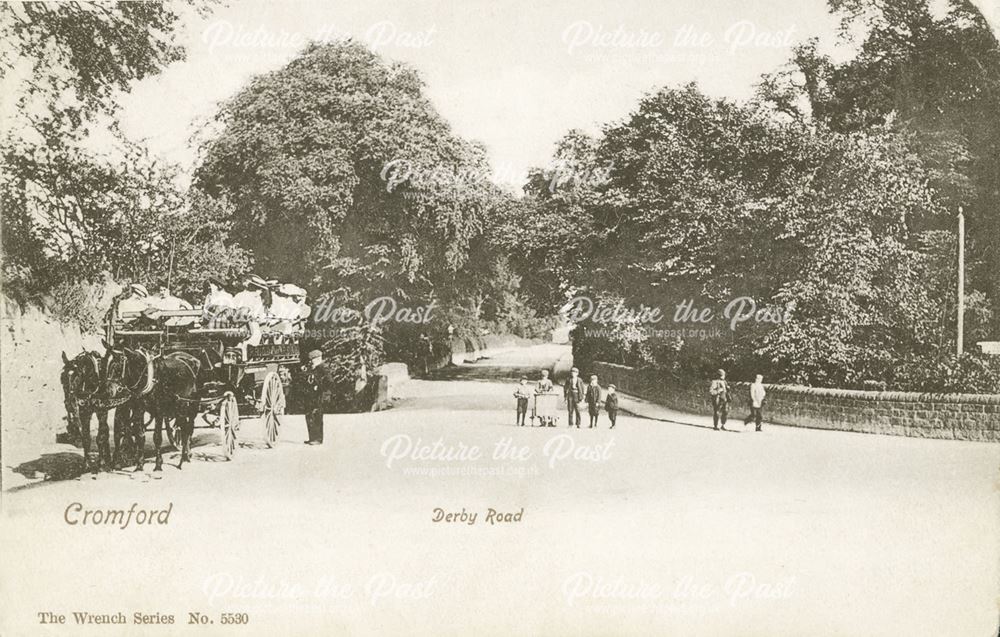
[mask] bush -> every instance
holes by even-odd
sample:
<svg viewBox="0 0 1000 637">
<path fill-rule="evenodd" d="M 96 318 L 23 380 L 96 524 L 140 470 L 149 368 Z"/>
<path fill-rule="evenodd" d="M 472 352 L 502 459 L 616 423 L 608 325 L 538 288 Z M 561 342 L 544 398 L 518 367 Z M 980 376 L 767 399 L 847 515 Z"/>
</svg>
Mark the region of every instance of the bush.
<svg viewBox="0 0 1000 637">
<path fill-rule="evenodd" d="M 895 374 L 888 382 L 887 389 L 899 391 L 910 391 L 940 393 L 982 393 L 991 394 L 1000 393 L 1000 357 L 974 353 L 969 353 L 960 358 L 955 354 L 935 360 L 929 357 L 916 357 L 903 361 L 898 367 Z"/>
<path fill-rule="evenodd" d="M 55 285 L 50 296 L 45 299 L 45 306 L 54 317 L 64 323 L 79 325 L 81 332 L 90 333 L 101 331 L 105 315 L 110 306 L 110 302 L 106 302 L 107 288 L 102 284 L 95 284 L 62 282 Z"/>
<path fill-rule="evenodd" d="M 798 384 L 845 389 L 901 391 L 937 393 L 1000 393 L 1000 357 L 971 352 L 960 358 L 952 354 L 943 357 L 915 353 L 898 360 L 882 352 L 858 349 L 852 358 L 853 366 L 828 366 L 839 375 L 826 375 L 825 381 L 803 376 L 801 368 L 780 365 L 756 355 L 743 344 L 723 339 L 694 340 L 682 344 L 664 340 L 631 341 L 618 335 L 619 327 L 597 327 L 583 323 L 571 332 L 574 362 L 581 369 L 588 369 L 594 360 L 656 370 L 673 379 L 712 378 L 716 369 L 724 367 L 730 380 L 749 380 L 757 373 L 763 374 L 768 382 L 779 384 Z"/>
</svg>

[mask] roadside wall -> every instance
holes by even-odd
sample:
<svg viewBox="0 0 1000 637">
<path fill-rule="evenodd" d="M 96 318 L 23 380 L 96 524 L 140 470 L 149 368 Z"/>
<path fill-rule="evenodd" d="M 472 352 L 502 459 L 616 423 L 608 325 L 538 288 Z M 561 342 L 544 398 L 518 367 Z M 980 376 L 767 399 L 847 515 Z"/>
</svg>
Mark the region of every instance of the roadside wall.
<svg viewBox="0 0 1000 637">
<path fill-rule="evenodd" d="M 543 341 L 526 339 L 511 335 L 495 335 L 491 334 L 469 339 L 452 339 L 449 344 L 449 351 L 442 353 L 434 360 L 429 362 L 429 370 L 436 370 L 448 366 L 474 362 L 514 348 L 534 345 Z M 407 364 L 400 362 L 390 362 L 384 364 L 375 370 L 376 375 L 384 377 L 385 405 L 379 404 L 379 409 L 385 408 L 394 399 L 400 396 L 401 389 L 411 378 Z"/>
<path fill-rule="evenodd" d="M 907 392 L 882 392 L 830 389 L 766 384 L 767 397 L 764 407 L 764 417 L 766 421 L 782 425 L 917 437 L 1000 442 L 1000 394 L 927 394 Z M 712 414 L 708 393 L 708 381 L 697 383 L 669 382 L 653 372 L 609 363 L 595 362 L 592 370 L 581 371 L 598 374 L 602 387 L 614 383 L 619 391 L 659 403 L 674 409 L 703 414 Z M 730 405 L 731 416 L 742 418 L 749 411 L 748 383 L 730 383 L 734 401 Z"/>
<path fill-rule="evenodd" d="M 65 431 L 65 410 L 60 379 L 63 364 L 62 352 L 71 358 L 85 349 L 103 351 L 100 334 L 83 334 L 77 327 L 61 323 L 40 309 L 32 306 L 22 307 L 2 296 L 2 335 L 0 339 L 0 390 L 4 443 L 16 445 L 23 442 L 54 443 L 56 434 Z"/>
<path fill-rule="evenodd" d="M 451 348 L 450 363 L 457 365 L 469 362 L 474 362 L 481 359 L 489 357 L 499 352 L 519 347 L 532 346 L 543 341 L 527 339 L 508 334 L 500 335 L 488 334 L 482 336 L 466 338 L 453 338 L 450 343 Z M 445 359 L 444 364 L 437 367 L 445 366 L 449 360 Z"/>
<path fill-rule="evenodd" d="M 382 365 L 376 370 L 376 374 L 385 377 L 385 399 L 390 401 L 395 398 L 399 397 L 400 388 L 410 379 L 408 368 L 405 363 L 397 362 L 390 362 Z"/>
</svg>

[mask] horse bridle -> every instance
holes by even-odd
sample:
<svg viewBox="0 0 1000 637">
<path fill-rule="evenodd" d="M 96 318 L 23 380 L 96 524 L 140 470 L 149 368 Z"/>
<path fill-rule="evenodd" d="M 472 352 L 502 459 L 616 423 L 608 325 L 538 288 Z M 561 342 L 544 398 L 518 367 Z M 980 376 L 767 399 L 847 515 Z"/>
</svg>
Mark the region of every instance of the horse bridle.
<svg viewBox="0 0 1000 637">
<path fill-rule="evenodd" d="M 94 375 L 97 380 L 95 388 L 88 393 L 79 395 L 72 394 L 72 398 L 78 405 L 87 403 L 99 392 L 101 387 L 100 378 L 100 372 L 97 360 L 97 356 L 89 352 L 82 352 L 73 359 L 72 364 L 67 372 L 67 381 L 72 389 L 72 379 L 77 372 L 76 366 L 80 358 L 84 357 L 88 359 L 93 367 Z"/>
<path fill-rule="evenodd" d="M 118 350 L 111 351 L 120 351 L 126 359 L 130 354 L 142 357 L 145 362 L 146 370 L 145 381 L 140 380 L 135 386 L 131 386 L 125 383 L 125 371 L 127 366 L 124 362 L 121 367 L 121 372 L 120 376 L 113 379 L 120 381 L 126 392 L 133 397 L 142 396 L 148 394 L 153 388 L 155 382 L 153 361 L 161 356 L 152 357 L 143 350 L 139 349 L 134 351 Z M 112 379 L 110 368 L 108 371 L 108 380 Z M 138 388 L 143 385 L 141 390 Z"/>
</svg>

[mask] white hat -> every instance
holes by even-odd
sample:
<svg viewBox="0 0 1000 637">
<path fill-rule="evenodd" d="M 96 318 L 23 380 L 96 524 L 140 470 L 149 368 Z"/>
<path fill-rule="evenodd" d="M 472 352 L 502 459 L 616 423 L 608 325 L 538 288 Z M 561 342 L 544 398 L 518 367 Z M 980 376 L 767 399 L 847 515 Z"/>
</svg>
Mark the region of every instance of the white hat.
<svg viewBox="0 0 1000 637">
<path fill-rule="evenodd" d="M 255 274 L 252 274 L 247 277 L 247 283 L 253 286 L 261 288 L 267 288 L 267 282 L 261 277 Z"/>
<path fill-rule="evenodd" d="M 142 296 L 145 297 L 149 295 L 147 288 L 141 284 L 137 283 L 133 283 L 129 286 L 133 291 Z"/>
<path fill-rule="evenodd" d="M 306 290 L 296 285 L 289 283 L 283 283 L 278 289 L 278 293 L 288 296 L 306 296 Z"/>
</svg>

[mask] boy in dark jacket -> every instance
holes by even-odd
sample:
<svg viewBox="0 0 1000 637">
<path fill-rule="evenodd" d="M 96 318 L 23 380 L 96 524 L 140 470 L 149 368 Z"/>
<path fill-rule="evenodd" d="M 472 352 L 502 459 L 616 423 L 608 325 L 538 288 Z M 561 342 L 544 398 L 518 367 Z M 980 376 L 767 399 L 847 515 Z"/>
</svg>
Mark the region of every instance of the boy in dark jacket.
<svg viewBox="0 0 1000 637">
<path fill-rule="evenodd" d="M 515 390 L 514 395 L 517 404 L 516 409 L 516 422 L 517 426 L 524 426 L 526 414 L 528 409 L 529 398 L 533 394 L 529 386 L 526 377 L 522 377 L 519 384 Z"/>
<path fill-rule="evenodd" d="M 614 428 L 616 423 L 618 404 L 618 398 L 615 385 L 611 384 L 608 387 L 607 394 L 605 400 L 605 409 L 611 423 L 610 428 Z"/>
<path fill-rule="evenodd" d="M 590 377 L 590 384 L 586 387 L 585 398 L 587 403 L 590 420 L 589 428 L 595 428 L 597 424 L 601 400 L 601 389 L 598 383 L 598 378 L 595 374 Z"/>
</svg>

